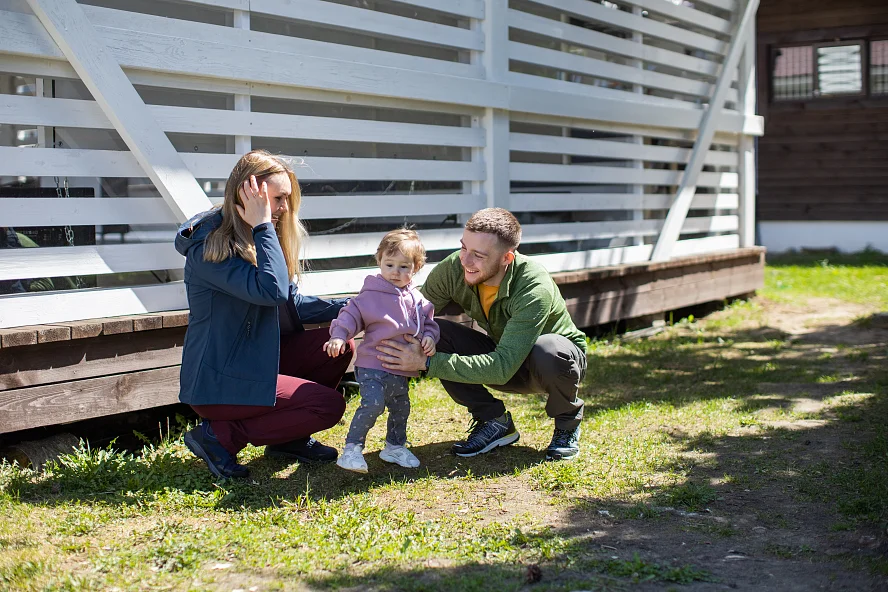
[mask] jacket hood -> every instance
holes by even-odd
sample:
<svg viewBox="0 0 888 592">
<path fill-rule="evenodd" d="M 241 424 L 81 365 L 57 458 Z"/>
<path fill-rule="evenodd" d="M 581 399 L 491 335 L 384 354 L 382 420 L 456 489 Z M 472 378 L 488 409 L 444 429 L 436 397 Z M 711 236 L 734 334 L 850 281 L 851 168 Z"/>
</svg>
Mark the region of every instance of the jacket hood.
<svg viewBox="0 0 888 592">
<path fill-rule="evenodd" d="M 408 290 L 413 287 L 412 283 L 402 289 L 400 289 L 392 284 L 381 276 L 380 274 L 366 276 L 363 286 L 363 291 L 371 291 L 382 292 L 390 294 L 400 295 L 404 290 Z"/>
<path fill-rule="evenodd" d="M 190 250 L 205 240 L 207 235 L 213 230 L 221 225 L 223 215 L 219 207 L 197 214 L 179 226 L 175 239 L 175 248 L 181 255 L 186 256 Z"/>
</svg>

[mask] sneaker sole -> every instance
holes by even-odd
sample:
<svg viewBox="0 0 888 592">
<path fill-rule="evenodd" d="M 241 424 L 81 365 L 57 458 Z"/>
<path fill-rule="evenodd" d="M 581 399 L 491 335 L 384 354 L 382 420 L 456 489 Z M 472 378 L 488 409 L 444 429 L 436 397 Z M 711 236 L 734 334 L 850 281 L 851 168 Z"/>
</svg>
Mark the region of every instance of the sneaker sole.
<svg viewBox="0 0 888 592">
<path fill-rule="evenodd" d="M 351 472 L 363 474 L 367 474 L 369 469 L 365 468 L 353 468 L 345 467 L 337 462 L 336 465 L 344 470 Z"/>
<path fill-rule="evenodd" d="M 229 478 L 216 468 L 214 464 L 209 460 L 209 456 L 199 443 L 189 434 L 186 434 L 184 438 L 184 442 L 187 448 L 196 456 L 205 462 L 212 474 L 219 478 L 225 479 Z"/>
<path fill-rule="evenodd" d="M 510 434 L 492 442 L 482 449 L 476 452 L 468 453 L 464 453 L 454 452 L 455 455 L 460 457 L 467 458 L 472 457 L 489 452 L 490 451 L 497 447 L 506 446 L 510 445 L 518 441 L 520 437 L 520 433 L 516 432 L 514 434 Z"/>
<path fill-rule="evenodd" d="M 546 456 L 546 461 L 554 461 L 571 460 L 575 459 L 579 456 L 580 452 L 578 451 L 574 453 L 569 455 L 557 454 L 553 454 L 547 451 Z"/>
<path fill-rule="evenodd" d="M 379 457 L 382 460 L 388 463 L 395 464 L 404 468 L 419 468 L 420 464 L 415 465 L 403 464 L 395 458 L 384 454 L 384 452 L 380 452 Z"/>
</svg>

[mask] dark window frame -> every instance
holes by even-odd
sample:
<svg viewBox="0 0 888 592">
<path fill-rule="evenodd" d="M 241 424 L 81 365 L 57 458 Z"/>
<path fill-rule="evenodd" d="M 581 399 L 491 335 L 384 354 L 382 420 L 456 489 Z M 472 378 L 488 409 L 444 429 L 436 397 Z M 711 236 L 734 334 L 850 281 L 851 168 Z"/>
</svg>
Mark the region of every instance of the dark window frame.
<svg viewBox="0 0 888 592">
<path fill-rule="evenodd" d="M 871 58 L 872 54 L 871 47 L 873 42 L 888 41 L 888 37 L 881 35 L 871 37 L 861 36 L 848 37 L 837 41 L 801 41 L 769 44 L 767 48 L 768 52 L 768 103 L 772 105 L 788 105 L 809 102 L 823 102 L 853 100 L 883 100 L 888 99 L 888 93 L 871 94 L 870 77 L 872 69 Z M 861 93 L 848 93 L 821 95 L 819 90 L 820 80 L 820 73 L 817 61 L 817 49 L 823 47 L 847 46 L 850 45 L 861 45 Z M 812 95 L 805 97 L 793 97 L 781 98 L 775 96 L 775 69 L 778 50 L 799 47 L 810 47 L 813 70 L 812 75 Z"/>
</svg>

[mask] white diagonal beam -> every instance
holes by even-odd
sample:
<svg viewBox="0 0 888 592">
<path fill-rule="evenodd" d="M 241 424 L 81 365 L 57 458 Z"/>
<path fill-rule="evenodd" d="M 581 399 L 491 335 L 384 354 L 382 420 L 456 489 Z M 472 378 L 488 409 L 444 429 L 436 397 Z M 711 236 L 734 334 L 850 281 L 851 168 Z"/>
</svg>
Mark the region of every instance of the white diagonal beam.
<svg viewBox="0 0 888 592">
<path fill-rule="evenodd" d="M 140 165 L 179 220 L 184 221 L 199 212 L 211 208 L 211 203 L 125 74 L 75 0 L 27 0 L 30 7 L 51 36 L 122 138 Z"/>
<path fill-rule="evenodd" d="M 717 117 L 724 107 L 724 103 L 731 85 L 733 71 L 737 68 L 739 61 L 747 42 L 747 32 L 754 22 L 759 0 L 748 0 L 743 14 L 732 36 L 729 48 L 719 76 L 710 102 L 705 111 L 689 161 L 686 167 L 675 199 L 669 211 L 651 256 L 651 261 L 661 261 L 669 259 L 674 246 L 678 239 L 696 190 L 696 184 L 717 127 Z"/>
</svg>

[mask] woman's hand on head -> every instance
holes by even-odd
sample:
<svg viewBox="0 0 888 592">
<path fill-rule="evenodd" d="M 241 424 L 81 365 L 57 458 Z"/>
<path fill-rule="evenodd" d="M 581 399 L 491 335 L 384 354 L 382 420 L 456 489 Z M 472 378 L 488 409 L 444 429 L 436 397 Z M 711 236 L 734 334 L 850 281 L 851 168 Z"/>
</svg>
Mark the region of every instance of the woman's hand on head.
<svg viewBox="0 0 888 592">
<path fill-rule="evenodd" d="M 257 182 L 256 177 L 251 175 L 249 179 L 245 181 L 239 191 L 239 195 L 244 205 L 237 204 L 237 210 L 242 219 L 252 228 L 253 228 L 265 222 L 271 222 L 272 218 L 271 213 L 271 206 L 268 197 L 268 190 L 267 183 L 263 181 L 261 187 Z"/>
</svg>

